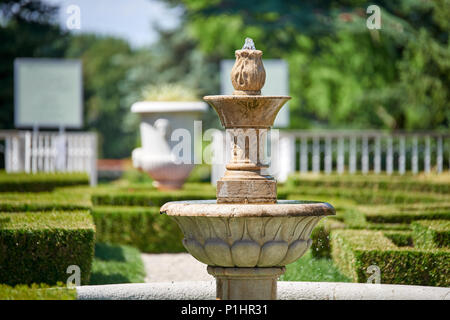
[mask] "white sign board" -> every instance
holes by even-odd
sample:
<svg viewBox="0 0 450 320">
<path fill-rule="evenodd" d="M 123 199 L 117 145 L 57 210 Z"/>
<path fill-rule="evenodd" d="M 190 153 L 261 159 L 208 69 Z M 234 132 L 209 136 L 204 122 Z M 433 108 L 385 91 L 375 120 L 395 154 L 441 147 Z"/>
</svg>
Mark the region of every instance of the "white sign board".
<svg viewBox="0 0 450 320">
<path fill-rule="evenodd" d="M 80 60 L 19 58 L 15 60 L 15 71 L 14 75 L 15 87 L 14 97 L 15 99 L 15 112 L 14 114 L 16 127 L 56 127 L 79 128 L 83 126 L 82 111 L 82 71 Z"/>
<path fill-rule="evenodd" d="M 266 79 L 264 87 L 262 89 L 262 95 L 289 95 L 289 83 L 288 79 L 289 77 L 287 64 L 284 60 L 272 59 L 263 60 L 264 67 L 266 72 Z M 231 81 L 230 76 L 232 68 L 236 60 L 221 60 L 221 94 L 228 95 L 232 94 L 234 90 Z M 289 110 L 288 103 L 286 103 L 279 112 L 274 123 L 274 127 L 280 128 L 289 126 Z"/>
</svg>

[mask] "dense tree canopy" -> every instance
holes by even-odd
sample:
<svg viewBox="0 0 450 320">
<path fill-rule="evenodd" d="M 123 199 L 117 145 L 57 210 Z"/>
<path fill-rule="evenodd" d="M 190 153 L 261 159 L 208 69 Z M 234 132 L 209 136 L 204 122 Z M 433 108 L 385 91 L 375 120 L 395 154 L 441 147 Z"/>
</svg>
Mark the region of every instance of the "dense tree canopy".
<svg viewBox="0 0 450 320">
<path fill-rule="evenodd" d="M 160 40 L 149 47 L 134 49 L 123 39 L 86 34 L 73 35 L 63 31 L 56 25 L 57 8 L 39 1 L 23 0 L 8 0 L 0 3 L 0 129 L 13 128 L 13 62 L 16 57 L 62 57 L 82 59 L 83 65 L 85 129 L 99 132 L 102 157 L 127 157 L 138 142 L 138 120 L 130 111 L 131 104 L 141 98 L 142 89 L 148 85 L 160 83 L 178 83 L 192 89 L 200 96 L 220 93 L 218 70 L 220 60 L 233 58 L 235 49 L 242 47 L 245 37 L 252 37 L 258 49 L 264 50 L 264 58 L 283 58 L 289 63 L 291 104 L 291 128 L 347 128 L 422 129 L 448 129 L 450 114 L 449 96 L 450 62 L 449 30 L 450 26 L 450 0 L 424 1 L 420 0 L 392 1 L 333 0 L 329 1 L 257 0 L 160 0 L 172 5 L 183 6 L 184 12 L 179 27 L 174 30 L 159 30 Z M 381 7 L 381 30 L 369 30 L 366 26 L 367 8 L 372 3 Z M 204 127 L 218 125 L 215 113 L 206 116 Z"/>
<path fill-rule="evenodd" d="M 347 0 L 321 1 L 271 0 L 259 1 L 217 0 L 213 1 L 185 0 L 167 0 L 173 5 L 183 5 L 186 9 L 185 17 L 191 33 L 199 43 L 198 47 L 209 55 L 219 58 L 231 57 L 234 50 L 242 46 L 243 40 L 246 36 L 254 38 L 258 48 L 263 50 L 266 58 L 283 58 L 289 62 L 291 94 L 293 98 L 291 105 L 291 128 L 308 127 L 416 129 L 448 128 L 450 117 L 449 92 L 450 56 L 449 41 L 450 0 L 430 1 L 413 0 L 401 1 L 377 1 Z M 380 30 L 369 30 L 366 26 L 366 7 L 375 3 L 381 7 L 382 26 Z"/>
</svg>

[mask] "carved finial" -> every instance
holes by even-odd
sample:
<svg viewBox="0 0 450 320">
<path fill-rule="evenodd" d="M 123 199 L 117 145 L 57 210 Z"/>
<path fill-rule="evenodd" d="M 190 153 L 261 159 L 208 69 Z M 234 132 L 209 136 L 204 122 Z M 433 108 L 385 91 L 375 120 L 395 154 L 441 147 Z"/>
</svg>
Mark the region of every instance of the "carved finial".
<svg viewBox="0 0 450 320">
<path fill-rule="evenodd" d="M 261 89 L 264 85 L 266 76 L 264 67 L 262 61 L 262 51 L 255 49 L 254 41 L 250 38 L 246 38 L 242 50 L 235 50 L 236 61 L 231 72 L 231 79 L 234 89 L 235 87 L 234 95 L 261 95 Z"/>
</svg>

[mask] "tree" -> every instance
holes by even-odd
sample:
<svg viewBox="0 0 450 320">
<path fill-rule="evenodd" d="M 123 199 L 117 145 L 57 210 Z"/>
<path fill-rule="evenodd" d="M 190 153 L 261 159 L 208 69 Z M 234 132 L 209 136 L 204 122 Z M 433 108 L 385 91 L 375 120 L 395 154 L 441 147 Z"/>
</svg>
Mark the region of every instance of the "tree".
<svg viewBox="0 0 450 320">
<path fill-rule="evenodd" d="M 265 58 L 284 58 L 290 63 L 291 103 L 291 124 L 292 128 L 321 127 L 412 129 L 425 129 L 448 128 L 450 118 L 449 97 L 449 28 L 450 0 L 429 1 L 411 0 L 399 2 L 350 0 L 318 1 L 274 0 L 257 1 L 219 0 L 214 1 L 190 0 L 167 0 L 171 5 L 184 5 L 186 22 L 200 49 L 208 55 L 217 59 L 233 57 L 233 50 L 241 47 L 246 36 L 254 38 L 257 48 L 263 50 Z M 382 30 L 369 30 L 366 26 L 366 8 L 372 4 L 377 4 L 381 9 Z"/>
<path fill-rule="evenodd" d="M 128 157 L 135 142 L 135 130 L 127 130 L 123 123 L 128 114 L 130 106 L 124 101 L 124 95 L 120 89 L 120 83 L 126 75 L 127 69 L 126 63 L 129 59 L 133 59 L 131 49 L 128 43 L 124 40 L 112 37 L 105 37 L 89 34 L 73 36 L 66 50 L 66 57 L 81 59 L 83 67 L 84 104 L 85 114 L 84 120 L 86 130 L 97 131 L 99 137 L 100 157 L 115 158 Z"/>
<path fill-rule="evenodd" d="M 14 59 L 18 57 L 60 57 L 64 55 L 65 46 L 69 38 L 69 36 L 54 24 L 55 15 L 57 11 L 57 7 L 45 4 L 41 1 L 23 0 L 8 0 L 0 3 L 0 110 L 0 128 L 5 129 L 9 129 L 14 127 L 14 119 L 13 115 L 14 109 Z"/>
</svg>

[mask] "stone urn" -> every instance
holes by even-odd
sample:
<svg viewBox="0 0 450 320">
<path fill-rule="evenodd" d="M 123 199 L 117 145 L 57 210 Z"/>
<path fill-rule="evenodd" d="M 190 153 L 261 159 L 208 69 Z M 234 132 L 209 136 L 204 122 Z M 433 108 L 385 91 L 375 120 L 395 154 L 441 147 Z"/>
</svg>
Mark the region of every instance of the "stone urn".
<svg viewBox="0 0 450 320">
<path fill-rule="evenodd" d="M 201 119 L 201 114 L 206 111 L 208 107 L 206 103 L 202 102 L 160 102 L 144 101 L 134 103 L 131 108 L 131 112 L 139 114 L 141 119 L 140 126 L 140 133 L 142 146 L 133 150 L 132 155 L 133 166 L 147 173 L 154 180 L 154 184 L 158 189 L 165 190 L 180 189 L 192 170 L 194 166 L 192 158 L 187 161 L 182 161 L 174 151 L 174 146 L 180 142 L 177 138 L 172 136 L 176 129 L 182 129 L 188 131 L 180 131 L 188 134 L 190 141 L 187 146 L 195 152 L 202 152 L 194 149 L 194 121 Z"/>
<path fill-rule="evenodd" d="M 334 209 L 329 203 L 305 201 L 277 200 L 277 184 L 273 177 L 266 175 L 264 171 L 270 164 L 264 156 L 267 145 L 267 134 L 275 119 L 277 113 L 290 96 L 261 96 L 260 92 L 265 80 L 265 72 L 259 60 L 248 62 L 249 57 L 259 59 L 263 53 L 255 49 L 252 41 L 247 39 L 243 49 L 236 51 L 236 64 L 232 71 L 231 79 L 236 91 L 231 95 L 206 96 L 204 98 L 217 112 L 231 143 L 231 156 L 224 175 L 217 183 L 217 199 L 213 200 L 170 202 L 161 207 L 161 212 L 171 216 L 178 224 L 184 235 L 183 243 L 188 252 L 200 261 L 208 265 L 207 269 L 216 279 L 216 295 L 218 299 L 276 299 L 277 278 L 285 272 L 285 265 L 298 260 L 311 245 L 311 232 L 320 219 L 326 216 L 336 214 Z M 243 76 L 247 81 L 238 80 Z"/>
</svg>

